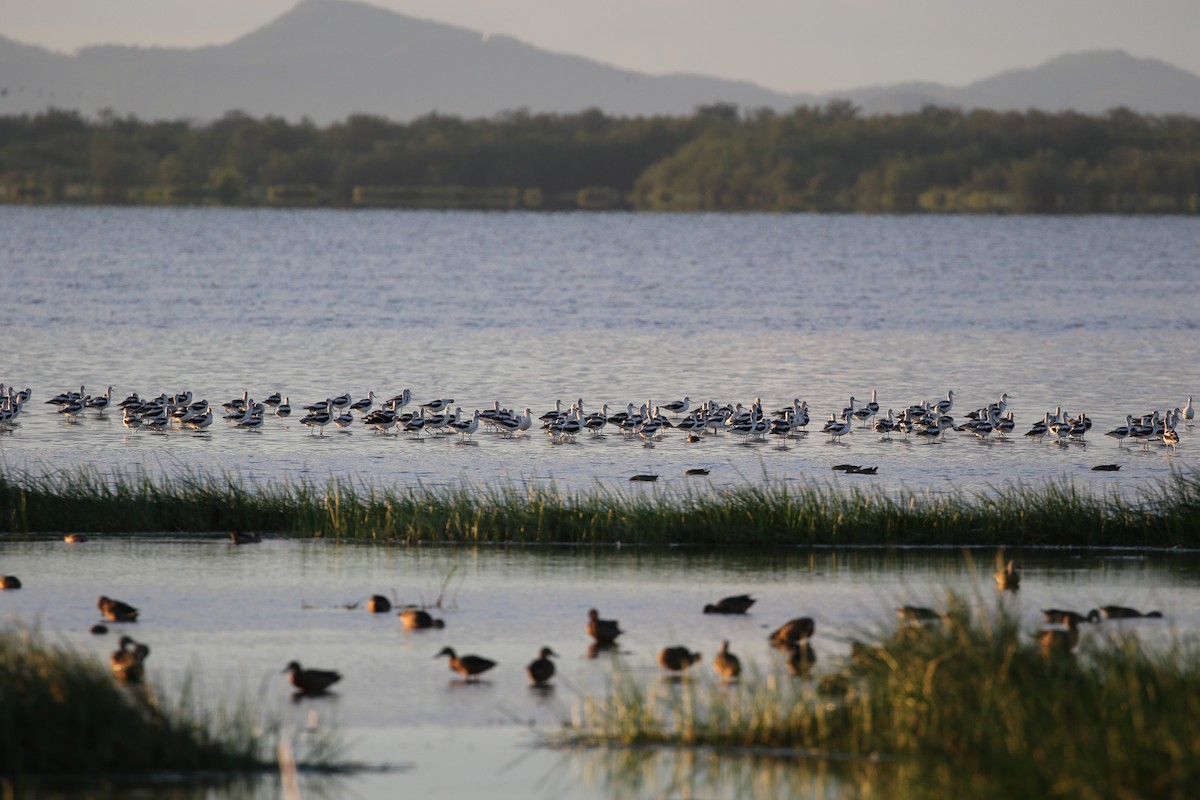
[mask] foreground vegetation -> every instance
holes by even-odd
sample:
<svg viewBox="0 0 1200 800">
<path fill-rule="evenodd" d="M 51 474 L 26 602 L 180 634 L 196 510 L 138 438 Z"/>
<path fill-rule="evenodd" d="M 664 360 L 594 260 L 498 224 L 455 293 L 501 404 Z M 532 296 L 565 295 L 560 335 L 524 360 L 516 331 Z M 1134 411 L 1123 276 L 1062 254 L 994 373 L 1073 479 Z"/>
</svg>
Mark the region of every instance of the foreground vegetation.
<svg viewBox="0 0 1200 800">
<path fill-rule="evenodd" d="M 798 750 L 807 756 L 806 770 L 823 757 L 840 757 L 838 772 L 848 785 L 885 781 L 888 796 L 1065 797 L 1111 798 L 1192 796 L 1200 774 L 1200 648 L 1179 642 L 1164 651 L 1143 649 L 1133 635 L 1110 641 L 1103 626 L 1088 630 L 1078 651 L 1047 656 L 1012 614 L 1002 610 L 973 616 L 953 597 L 942 622 L 875 634 L 871 643 L 855 645 L 844 667 L 819 677 L 796 679 L 781 672 L 754 675 L 730 688 L 693 675 L 679 684 L 659 684 L 648 689 L 622 676 L 606 699 L 588 699 L 567 739 L 578 743 Z"/>
<path fill-rule="evenodd" d="M 571 495 L 543 488 L 378 489 L 337 479 L 324 486 L 305 483 L 254 485 L 231 475 L 216 477 L 193 475 L 175 479 L 137 475 L 112 477 L 87 469 L 40 476 L 0 475 L 0 530 L 15 533 L 80 531 L 117 533 L 175 531 L 212 532 L 234 529 L 330 539 L 413 543 L 588 544 L 686 544 L 716 546 L 876 545 L 910 544 L 1200 547 L 1200 474 L 1178 474 L 1156 486 L 1140 487 L 1136 500 L 1080 492 L 1070 484 L 1006 488 L 983 495 L 929 496 L 908 491 L 895 495 L 867 490 L 846 492 L 827 487 L 748 486 L 707 492 L 669 489 L 652 493 L 599 490 Z"/>
<path fill-rule="evenodd" d="M 0 742 L 0 775 L 61 777 L 121 773 L 219 771 L 224 772 L 262 768 L 270 765 L 265 759 L 265 733 L 246 706 L 224 716 L 197 711 L 185 697 L 173 705 L 158 698 L 150 687 L 121 687 L 104 663 L 66 647 L 48 644 L 27 631 L 0 630 Z"/>
<path fill-rule="evenodd" d="M 1121 108 L 1099 117 L 1073 113 L 970 111 L 930 107 L 918 113 L 864 117 L 849 103 L 837 100 L 822 107 L 799 107 L 785 114 L 720 104 L 702 107 L 689 117 L 615 118 L 594 110 L 573 114 L 506 113 L 491 119 L 468 120 L 434 114 L 404 124 L 360 114 L 326 127 L 231 112 L 215 122 L 148 121 L 104 115 L 92 120 L 70 110 L 0 118 L 0 202 L 48 202 L 501 209 L 612 208 L 671 210 L 1052 213 L 1198 213 L 1200 207 L 1200 118 L 1143 116 Z"/>
</svg>

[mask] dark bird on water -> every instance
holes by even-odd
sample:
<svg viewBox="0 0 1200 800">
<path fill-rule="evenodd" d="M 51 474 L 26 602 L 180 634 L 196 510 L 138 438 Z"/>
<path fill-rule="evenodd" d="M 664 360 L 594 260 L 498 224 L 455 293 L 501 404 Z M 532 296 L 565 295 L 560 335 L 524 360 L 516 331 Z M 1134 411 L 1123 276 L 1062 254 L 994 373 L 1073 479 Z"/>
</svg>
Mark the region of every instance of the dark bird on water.
<svg viewBox="0 0 1200 800">
<path fill-rule="evenodd" d="M 706 468 L 690 468 L 685 471 L 685 476 L 705 476 L 710 474 L 710 470 Z"/>
<path fill-rule="evenodd" d="M 1144 613 L 1132 608 L 1110 605 L 1089 611 L 1088 620 L 1094 622 L 1105 620 L 1133 619 L 1142 618 L 1162 618 L 1163 614 L 1159 611 L 1152 611 Z"/>
<path fill-rule="evenodd" d="M 712 665 L 714 670 L 718 675 L 727 680 L 731 680 L 739 676 L 741 671 L 741 666 L 740 661 L 737 656 L 729 652 L 729 643 L 726 639 L 722 644 L 721 648 L 715 657 Z"/>
<path fill-rule="evenodd" d="M 737 595 L 723 598 L 715 604 L 706 604 L 703 609 L 704 614 L 745 614 L 757 600 L 748 595 Z"/>
<path fill-rule="evenodd" d="M 665 669 L 671 672 L 680 673 L 701 659 L 701 652 L 691 652 L 684 646 L 669 646 L 663 648 L 658 655 L 658 662 Z"/>
<path fill-rule="evenodd" d="M 5 575 L 0 578 L 0 589 L 7 590 L 21 589 L 22 585 L 21 581 L 15 575 Z"/>
<path fill-rule="evenodd" d="M 99 596 L 97 605 L 103 616 L 111 622 L 136 622 L 140 611 L 130 605 L 121 601 L 103 596 Z"/>
<path fill-rule="evenodd" d="M 434 618 L 427 612 L 421 609 L 413 608 L 406 608 L 397 613 L 404 627 L 409 630 L 440 628 L 444 628 L 444 621 L 440 619 Z"/>
<path fill-rule="evenodd" d="M 389 599 L 385 596 L 378 594 L 370 596 L 366 604 L 367 610 L 371 613 L 386 613 L 392 609 L 392 605 Z"/>
<path fill-rule="evenodd" d="M 791 644 L 787 665 L 792 675 L 797 676 L 805 676 L 810 672 L 816 660 L 816 654 L 810 643 L 806 639 Z"/>
<path fill-rule="evenodd" d="M 1047 624 L 1064 624 L 1067 619 L 1071 619 L 1076 624 L 1098 621 L 1099 616 L 1096 612 L 1096 620 L 1072 610 L 1053 609 L 1043 609 L 1042 613 Z"/>
<path fill-rule="evenodd" d="M 434 658 L 449 656 L 449 666 L 451 670 L 460 674 L 469 681 L 478 675 L 494 667 L 497 662 L 475 655 L 457 656 L 454 650 L 450 647 L 444 647 Z"/>
<path fill-rule="evenodd" d="M 789 648 L 795 643 L 809 639 L 814 634 L 815 624 L 811 617 L 793 618 L 771 633 L 768 638 L 774 645 L 784 648 Z"/>
<path fill-rule="evenodd" d="M 1003 569 L 996 572 L 993 576 L 999 589 L 1010 591 L 1016 591 L 1019 587 L 1021 575 L 1020 568 L 1014 561 L 1010 560 Z"/>
<path fill-rule="evenodd" d="M 596 609 L 589 609 L 588 614 L 587 632 L 598 644 L 605 645 L 613 644 L 618 636 L 623 632 L 619 627 L 618 622 L 614 620 L 600 619 Z"/>
<path fill-rule="evenodd" d="M 329 687 L 341 680 L 342 675 L 334 670 L 303 669 L 298 661 L 291 661 L 283 671 L 290 674 L 290 682 L 297 689 L 299 694 L 311 696 L 317 696 L 325 693 Z"/>
<path fill-rule="evenodd" d="M 537 658 L 527 666 L 526 672 L 534 686 L 544 686 L 555 675 L 555 665 L 549 658 L 558 656 L 550 647 L 542 647 Z"/>
<path fill-rule="evenodd" d="M 658 480 L 658 474 L 635 474 L 629 478 L 630 481 L 651 482 Z"/>
<path fill-rule="evenodd" d="M 1122 468 L 1120 464 L 1100 464 L 1091 468 L 1092 471 L 1118 471 Z"/>
<path fill-rule="evenodd" d="M 233 530 L 228 533 L 232 543 L 236 545 L 241 545 L 257 543 L 261 543 L 262 539 L 259 534 L 250 532 L 245 532 L 238 530 Z"/>
<path fill-rule="evenodd" d="M 122 636 L 119 642 L 119 648 L 110 655 L 110 666 L 115 676 L 119 681 L 131 684 L 140 683 L 144 676 L 144 662 L 151 651 L 147 645 L 137 642 L 130 636 Z"/>
</svg>

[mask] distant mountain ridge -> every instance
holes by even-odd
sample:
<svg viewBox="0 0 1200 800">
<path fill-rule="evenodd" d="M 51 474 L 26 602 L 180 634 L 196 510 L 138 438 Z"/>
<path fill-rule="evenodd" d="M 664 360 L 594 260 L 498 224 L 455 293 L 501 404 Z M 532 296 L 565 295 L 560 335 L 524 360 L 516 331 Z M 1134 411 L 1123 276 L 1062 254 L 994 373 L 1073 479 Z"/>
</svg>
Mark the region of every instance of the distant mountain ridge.
<svg viewBox="0 0 1200 800">
<path fill-rule="evenodd" d="M 1118 50 L 1066 54 L 1035 67 L 1010 70 L 959 88 L 919 82 L 852 89 L 817 95 L 776 92 L 747 82 L 688 74 L 653 76 L 570 55 L 549 52 L 504 36 L 488 36 L 462 28 L 418 19 L 350 0 L 304 0 L 279 18 L 227 44 L 191 49 L 94 45 L 69 56 L 0 37 L 0 114 L 32 113 L 50 107 L 76 109 L 92 116 L 105 108 L 146 119 L 214 119 L 232 110 L 326 124 L 360 112 L 405 121 L 433 112 L 466 117 L 489 117 L 506 110 L 567 113 L 595 107 L 614 115 L 690 114 L 698 105 L 720 102 L 782 111 L 845 97 L 869 114 L 911 112 L 929 104 L 980 108 L 1101 113 L 1120 105 L 1142 113 L 1200 115 L 1200 76 L 1156 59 L 1134 57 Z"/>
</svg>

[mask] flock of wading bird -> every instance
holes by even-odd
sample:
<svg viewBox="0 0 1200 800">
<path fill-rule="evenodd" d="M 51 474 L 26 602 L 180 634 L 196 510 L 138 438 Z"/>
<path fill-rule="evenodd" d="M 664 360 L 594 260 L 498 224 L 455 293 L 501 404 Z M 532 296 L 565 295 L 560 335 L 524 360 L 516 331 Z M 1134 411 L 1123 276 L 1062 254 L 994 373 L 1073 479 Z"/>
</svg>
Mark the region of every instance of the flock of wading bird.
<svg viewBox="0 0 1200 800">
<path fill-rule="evenodd" d="M 1109 620 L 1163 617 L 1160 611 L 1141 612 L 1127 607 L 1111 605 L 1093 609 L 1087 614 L 1061 609 L 1042 609 L 1046 625 L 1036 637 L 1045 657 L 1067 656 L 1079 642 L 1079 625 Z M 817 658 L 811 644 L 816 622 L 808 616 L 792 618 L 768 634 L 770 644 L 788 653 L 787 667 L 794 676 L 808 675 Z M 150 647 L 124 634 L 109 660 L 114 676 L 123 683 L 136 684 L 142 682 Z M 323 695 L 343 677 L 337 670 L 304 669 L 298 661 L 291 661 L 285 669 L 298 698 Z M 587 652 L 591 658 L 617 647 L 617 639 L 625 632 L 616 620 L 601 618 L 596 608 L 587 614 L 586 633 L 593 640 Z M 449 668 L 469 683 L 498 665 L 495 660 L 472 654 L 458 655 L 454 648 L 445 645 L 433 658 L 448 657 Z M 680 644 L 661 648 L 656 661 L 675 679 L 702 659 L 702 655 Z M 904 605 L 896 609 L 899 620 L 910 628 L 938 624 L 951 624 L 952 614 L 925 607 Z M 544 645 L 535 659 L 525 667 L 532 687 L 546 688 L 557 671 L 552 660 L 558 653 Z M 414 606 L 404 606 L 396 612 L 404 628 L 413 631 L 445 628 L 444 620 L 432 616 L 427 610 Z M 100 595 L 97 605 L 106 622 L 136 623 L 140 610 L 119 600 Z M 724 681 L 736 680 L 742 671 L 740 659 L 729 650 L 729 642 L 725 639 L 712 662 L 713 671 Z M 757 601 L 749 595 L 735 595 L 704 606 L 703 614 L 745 615 Z M 1016 592 L 1021 586 L 1021 570 L 1011 559 L 993 575 L 999 591 Z M 375 594 L 364 605 L 371 614 L 390 613 L 394 607 L 386 596 Z M 851 645 L 852 660 L 876 658 L 878 651 L 856 642 Z M 234 545 L 259 543 L 260 535 L 233 531 L 229 535 Z M 8 574 L 0 579 L 2 589 L 20 589 L 20 580 Z M 90 628 L 93 634 L 107 634 L 108 626 L 100 622 Z M 87 538 L 72 533 L 67 541 L 82 542 Z"/>
<path fill-rule="evenodd" d="M 582 398 L 566 407 L 559 399 L 553 409 L 535 418 L 530 408 L 519 411 L 494 403 L 492 408 L 465 413 L 452 398 L 435 398 L 406 411 L 412 400 L 411 390 L 407 389 L 377 404 L 374 390 L 355 402 L 349 392 L 306 405 L 299 423 L 322 436 L 327 425 L 347 434 L 357 421 L 379 434 L 453 436 L 467 442 L 481 427 L 505 438 L 520 435 L 538 425 L 554 443 L 574 442 L 579 433 L 602 437 L 608 429 L 652 447 L 670 429 L 681 431 L 689 442 L 698 442 L 706 434 L 726 433 L 745 441 L 763 441 L 770 437 L 793 437 L 806 434 L 810 423 L 809 404 L 797 398 L 789 405 L 767 412 L 760 397 L 748 405 L 707 401 L 694 406 L 689 398 L 660 404 L 629 402 L 623 411 L 610 412 L 607 403 L 596 412 L 586 414 Z M 90 396 L 82 385 L 78 391 L 65 391 L 47 400 L 71 424 L 90 411 L 102 416 L 113 404 L 121 410 L 124 427 L 132 431 L 144 430 L 162 434 L 173 428 L 205 434 L 218 414 L 233 427 L 248 431 L 263 431 L 268 414 L 283 420 L 292 415 L 291 399 L 275 392 L 259 403 L 247 392 L 222 404 L 220 412 L 188 391 L 144 399 L 135 392 L 114 404 L 111 385 L 102 395 Z M 1003 439 L 1016 432 L 1016 423 L 1005 392 L 995 402 L 970 410 L 961 421 L 951 415 L 957 397 L 951 389 L 942 400 L 918 402 L 883 414 L 874 389 L 867 403 L 851 396 L 846 407 L 830 413 L 821 430 L 836 443 L 856 429 L 870 430 L 888 439 L 897 436 L 931 442 L 942 442 L 950 431 L 963 433 L 980 440 Z M 1127 438 L 1148 448 L 1154 442 L 1173 450 L 1180 442 L 1179 425 L 1191 425 L 1196 412 L 1190 395 L 1183 406 L 1126 416 L 1126 423 L 1105 433 L 1121 445 Z M 1093 424 L 1085 412 L 1072 416 L 1060 407 L 1046 412 L 1022 435 L 1029 440 L 1047 439 L 1063 444 L 1084 441 Z M 0 431 L 11 430 L 32 391 L 0 386 Z M 850 472 L 870 473 L 855 464 Z"/>
</svg>

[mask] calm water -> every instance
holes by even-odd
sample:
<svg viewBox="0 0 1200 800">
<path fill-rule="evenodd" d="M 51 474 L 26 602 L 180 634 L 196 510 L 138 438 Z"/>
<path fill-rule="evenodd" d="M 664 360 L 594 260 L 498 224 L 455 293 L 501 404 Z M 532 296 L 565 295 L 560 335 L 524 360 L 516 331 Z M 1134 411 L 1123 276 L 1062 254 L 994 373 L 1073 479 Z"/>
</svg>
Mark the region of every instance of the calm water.
<svg viewBox="0 0 1200 800">
<path fill-rule="evenodd" d="M 1 312 L 10 330 L 0 381 L 35 390 L 18 429 L 0 437 L 3 464 L 40 471 L 86 464 L 113 470 L 235 470 L 249 479 L 326 478 L 334 473 L 392 485 L 549 481 L 568 490 L 620 484 L 636 472 L 656 472 L 661 482 L 630 491 L 662 491 L 692 466 L 712 469 L 708 483 L 837 481 L 934 491 L 1069 479 L 1091 488 L 1135 490 L 1149 480 L 1200 464 L 1190 429 L 1178 450 L 1122 448 L 1100 434 L 1135 414 L 1178 406 L 1200 390 L 1200 221 L 1190 218 L 1041 218 L 433 213 L 0 207 Z M 111 384 L 117 397 L 189 390 L 214 402 L 281 391 L 297 406 L 344 392 L 388 396 L 408 386 L 418 401 L 450 396 L 467 412 L 494 404 L 542 411 L 582 397 L 587 411 L 690 397 L 779 407 L 798 397 L 810 403 L 815 431 L 800 439 L 744 447 L 720 436 L 689 445 L 677 431 L 652 448 L 614 436 L 555 448 L 542 434 L 512 441 L 477 434 L 475 446 L 381 438 L 360 427 L 315 438 L 294 421 L 253 434 L 216 424 L 207 437 L 128 435 L 115 412 L 68 426 L 42 401 L 83 384 L 95 395 Z M 1009 393 L 1020 433 L 1055 406 L 1088 413 L 1097 425 L 1085 444 L 981 443 L 961 434 L 939 447 L 885 440 L 858 430 L 835 447 L 819 431 L 821 419 L 874 389 L 884 410 L 957 392 L 959 414 Z M 830 475 L 829 465 L 849 461 L 880 467 L 876 477 Z M 1123 463 L 1120 473 L 1090 473 L 1090 465 Z"/>
<path fill-rule="evenodd" d="M 1 569 L 21 577 L 25 588 L 0 595 L 0 621 L 36 626 L 46 637 L 107 658 L 119 633 L 91 636 L 97 594 L 114 595 L 142 609 L 140 622 L 124 628 L 151 647 L 149 680 L 173 692 L 190 675 L 213 706 L 243 696 L 284 717 L 289 729 L 333 725 L 342 730 L 355 758 L 402 767 L 397 773 L 357 775 L 307 792 L 306 796 L 389 798 L 405 792 L 426 796 L 562 797 L 665 796 L 733 796 L 740 781 L 758 780 L 736 761 L 698 771 L 672 756 L 617 769 L 620 755 L 535 748 L 536 739 L 569 717 L 583 693 L 603 694 L 618 662 L 640 682 L 663 684 L 654 656 L 664 644 L 685 644 L 705 654 L 694 679 L 712 681 L 708 663 L 723 638 L 747 665 L 778 670 L 782 656 L 768 647 L 765 634 L 786 619 L 806 613 L 816 619 L 817 672 L 836 668 L 856 635 L 892 620 L 897 603 L 941 604 L 947 587 L 984 606 L 1010 604 L 1031 632 L 1039 628 L 1041 607 L 1087 608 L 1112 603 L 1163 611 L 1166 619 L 1086 626 L 1085 637 L 1135 629 L 1149 647 L 1200 628 L 1200 558 L 1182 555 L 1123 556 L 1026 551 L 1021 592 L 999 599 L 991 578 L 993 553 L 946 551 L 791 551 L 770 557 L 636 550 L 396 548 L 277 540 L 241 548 L 211 538 L 119 537 L 70 546 L 60 541 L 0 542 Z M 444 591 L 445 630 L 404 632 L 395 616 L 345 608 L 375 591 L 405 602 L 430 602 Z M 292 705 L 282 667 L 294 658 L 311 667 L 339 669 L 346 676 L 331 697 Z M 588 658 L 584 617 L 593 605 L 626 628 L 618 655 Z M 434 654 L 447 645 L 500 662 L 476 685 L 461 685 Z M 554 689 L 530 691 L 523 670 L 543 644 L 560 654 Z M 751 590 L 760 600 L 745 618 L 706 616 L 700 609 L 719 596 Z M 804 794 L 839 796 L 842 786 L 802 774 L 785 778 L 809 786 Z M 245 791 L 248 798 L 275 797 L 274 779 Z M 671 790 L 672 774 L 689 782 Z"/>
</svg>

